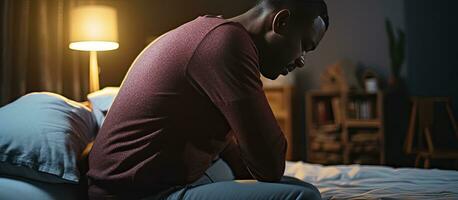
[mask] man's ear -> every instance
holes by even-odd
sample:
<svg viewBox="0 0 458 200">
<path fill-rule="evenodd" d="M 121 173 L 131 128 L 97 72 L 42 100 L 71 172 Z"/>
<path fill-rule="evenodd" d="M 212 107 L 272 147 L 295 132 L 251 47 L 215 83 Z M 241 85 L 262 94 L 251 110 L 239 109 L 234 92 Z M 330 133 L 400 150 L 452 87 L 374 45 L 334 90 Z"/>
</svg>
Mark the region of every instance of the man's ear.
<svg viewBox="0 0 458 200">
<path fill-rule="evenodd" d="M 290 18 L 291 14 L 289 10 L 287 9 L 283 9 L 279 11 L 278 11 L 274 17 L 273 21 L 272 22 L 272 31 L 273 29 L 274 33 L 281 34 L 281 35 L 285 34 L 288 28 L 289 25 L 290 27 Z"/>
</svg>

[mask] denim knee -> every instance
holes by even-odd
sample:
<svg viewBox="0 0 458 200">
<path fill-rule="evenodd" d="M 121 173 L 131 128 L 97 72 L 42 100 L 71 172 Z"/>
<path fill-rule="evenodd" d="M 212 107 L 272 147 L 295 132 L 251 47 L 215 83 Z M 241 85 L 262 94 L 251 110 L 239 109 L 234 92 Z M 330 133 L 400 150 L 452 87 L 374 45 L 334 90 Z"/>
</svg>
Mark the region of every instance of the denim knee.
<svg viewBox="0 0 458 200">
<path fill-rule="evenodd" d="M 292 194 L 294 194 L 291 199 L 298 200 L 321 200 L 321 195 L 317 189 L 313 186 L 311 187 L 307 187 L 295 186 L 293 191 Z"/>
</svg>

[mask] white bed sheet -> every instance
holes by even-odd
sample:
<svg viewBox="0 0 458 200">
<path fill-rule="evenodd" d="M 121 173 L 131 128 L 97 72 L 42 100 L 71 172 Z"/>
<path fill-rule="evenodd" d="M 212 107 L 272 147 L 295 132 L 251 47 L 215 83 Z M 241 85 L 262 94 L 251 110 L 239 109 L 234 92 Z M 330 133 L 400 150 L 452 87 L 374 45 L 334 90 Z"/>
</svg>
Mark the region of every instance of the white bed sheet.
<svg viewBox="0 0 458 200">
<path fill-rule="evenodd" d="M 458 171 L 432 169 L 396 168 L 377 166 L 351 165 L 329 166 L 325 166 L 300 162 L 287 162 L 286 165 L 285 175 L 292 176 L 313 184 L 319 189 L 322 195 L 323 199 L 429 199 L 458 199 Z"/>
</svg>

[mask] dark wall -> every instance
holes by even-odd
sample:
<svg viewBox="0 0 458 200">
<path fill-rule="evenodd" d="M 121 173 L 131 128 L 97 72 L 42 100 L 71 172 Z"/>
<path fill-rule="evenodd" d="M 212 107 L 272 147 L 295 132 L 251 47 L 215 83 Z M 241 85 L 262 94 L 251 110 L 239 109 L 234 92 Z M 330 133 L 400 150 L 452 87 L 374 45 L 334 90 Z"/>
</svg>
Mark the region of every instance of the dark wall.
<svg viewBox="0 0 458 200">
<path fill-rule="evenodd" d="M 432 0 L 406 0 L 406 16 L 408 36 L 407 38 L 408 46 L 408 54 L 407 85 L 412 95 L 429 96 L 452 96 L 455 110 L 455 116 L 458 116 L 458 24 L 458 1 L 452 0 L 430 1 Z"/>
<path fill-rule="evenodd" d="M 406 18 L 408 35 L 407 39 L 408 45 L 408 54 L 407 85 L 411 95 L 416 96 L 450 96 L 452 99 L 452 106 L 454 110 L 454 117 L 458 116 L 458 28 L 458 13 L 456 9 L 458 8 L 458 1 L 450 0 L 433 1 L 427 0 L 406 0 Z M 432 129 L 433 141 L 436 148 L 458 148 L 458 143 L 445 110 L 441 107 L 436 107 L 434 126 Z M 446 168 L 451 167 L 450 163 L 444 161 L 440 162 L 434 161 L 433 167 Z"/>
</svg>

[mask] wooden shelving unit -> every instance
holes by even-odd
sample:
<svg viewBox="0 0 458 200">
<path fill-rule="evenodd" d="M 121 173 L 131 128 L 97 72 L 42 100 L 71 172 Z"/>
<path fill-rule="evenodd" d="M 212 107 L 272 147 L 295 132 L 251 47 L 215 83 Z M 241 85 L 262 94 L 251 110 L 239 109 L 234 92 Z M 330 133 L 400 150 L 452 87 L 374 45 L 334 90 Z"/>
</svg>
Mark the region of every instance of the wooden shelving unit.
<svg viewBox="0 0 458 200">
<path fill-rule="evenodd" d="M 324 164 L 350 164 L 354 163 L 363 164 L 385 164 L 384 134 L 383 113 L 383 93 L 342 92 L 313 91 L 306 94 L 307 145 L 307 158 L 309 162 Z"/>
<path fill-rule="evenodd" d="M 293 160 L 293 153 L 292 148 L 293 150 L 292 131 L 292 119 L 291 106 L 293 87 L 289 85 L 284 85 L 282 86 L 274 86 L 264 87 L 264 91 L 270 106 L 276 118 L 279 125 L 286 137 L 288 144 L 286 156 L 286 160 Z"/>
</svg>

